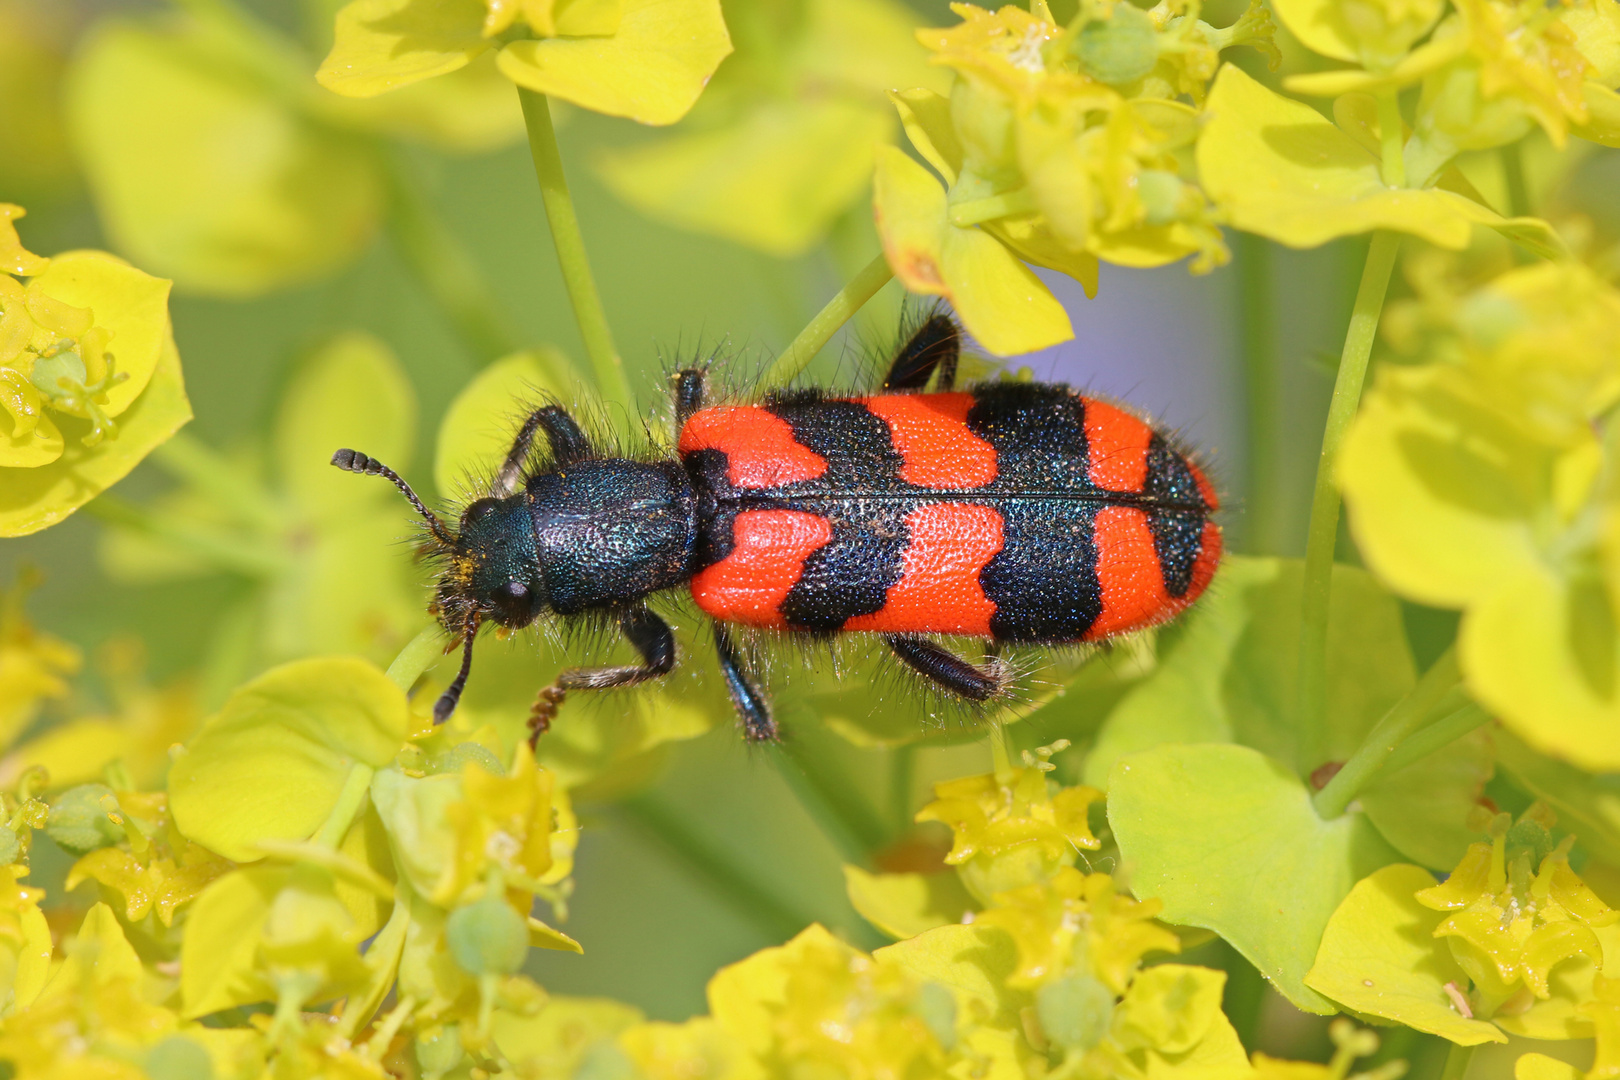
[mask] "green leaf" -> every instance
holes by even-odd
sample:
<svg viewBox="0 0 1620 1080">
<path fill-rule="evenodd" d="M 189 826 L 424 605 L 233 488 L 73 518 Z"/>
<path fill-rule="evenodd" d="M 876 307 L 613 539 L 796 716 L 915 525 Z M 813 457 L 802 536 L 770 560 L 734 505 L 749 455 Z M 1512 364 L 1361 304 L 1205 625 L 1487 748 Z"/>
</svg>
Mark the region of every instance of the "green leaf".
<svg viewBox="0 0 1620 1080">
<path fill-rule="evenodd" d="M 256 842 L 262 838 L 303 840 L 314 834 L 334 808 L 355 767 L 379 769 L 390 763 L 404 740 L 409 724 L 409 707 L 403 692 L 375 666 L 355 658 L 327 657 L 293 662 L 275 668 L 237 690 L 217 715 L 208 720 L 191 744 L 175 757 L 169 776 L 170 804 L 177 827 L 186 837 L 238 862 L 261 858 Z"/>
<path fill-rule="evenodd" d="M 1289 764 L 1303 776 L 1324 762 L 1302 758 L 1296 717 L 1301 562 L 1229 556 L 1218 573 L 1219 587 L 1211 590 L 1180 622 L 1160 634 L 1159 663 L 1109 715 L 1086 762 L 1084 782 L 1104 788 L 1117 760 L 1135 751 L 1173 742 L 1238 742 Z M 1415 677 L 1397 603 L 1365 572 L 1341 564 L 1334 566 L 1328 640 L 1328 685 L 1324 760 L 1344 760 L 1355 750 L 1370 727 L 1414 686 Z"/>
<path fill-rule="evenodd" d="M 166 333 L 158 362 L 144 392 L 118 417 L 118 435 L 87 449 L 78 439 L 68 440 L 60 457 L 47 464 L 32 468 L 0 468 L 0 537 L 29 535 L 60 521 L 128 474 L 143 459 L 193 417 L 185 390 L 178 353 L 171 334 Z M 88 432 L 90 422 L 64 417 L 63 428 L 71 430 L 80 425 Z"/>
<path fill-rule="evenodd" d="M 255 962 L 272 901 L 293 875 L 292 869 L 281 865 L 240 869 L 213 881 L 191 906 L 181 946 L 181 990 L 183 1015 L 192 1019 L 221 1009 L 275 999 L 275 988 Z"/>
<path fill-rule="evenodd" d="M 1162 899 L 1164 921 L 1204 927 L 1221 935 L 1242 953 L 1294 1004 L 1308 1012 L 1331 1013 L 1335 1006 L 1303 982 L 1329 918 L 1356 881 L 1397 857 L 1362 815 L 1351 814 L 1325 823 L 1317 816 L 1304 784 L 1284 765 L 1244 746 L 1208 744 L 1162 746 L 1120 759 L 1110 776 L 1108 813 L 1135 895 Z"/>
<path fill-rule="evenodd" d="M 465 67 L 473 58 L 493 46 L 480 32 L 488 10 L 480 0 L 354 0 L 337 12 L 333 47 L 315 77 L 328 90 L 351 97 L 369 97 Z"/>
<path fill-rule="evenodd" d="M 1459 249 L 1467 245 L 1474 224 L 1502 227 L 1518 224 L 1454 192 L 1437 189 L 1395 189 L 1382 183 L 1379 160 L 1309 106 L 1274 93 L 1232 64 L 1220 68 L 1207 103 L 1208 122 L 1197 144 L 1198 170 L 1207 193 L 1234 226 L 1297 248 L 1314 247 L 1334 238 L 1385 229 L 1409 232 L 1442 247 Z"/>
<path fill-rule="evenodd" d="M 843 867 L 847 894 L 851 904 L 867 921 L 894 939 L 906 939 L 936 927 L 960 922 L 964 912 L 974 909 L 974 901 L 955 872 L 872 874 L 850 864 Z"/>
<path fill-rule="evenodd" d="M 434 464 L 434 481 L 441 497 L 467 497 L 483 483 L 505 459 L 519 426 L 526 418 L 526 412 L 548 399 L 567 400 L 579 383 L 568 358 L 556 349 L 546 347 L 512 354 L 487 366 L 456 394 L 439 425 Z"/>
<path fill-rule="evenodd" d="M 301 85 L 308 75 L 267 44 L 198 21 L 103 20 L 90 30 L 66 79 L 68 124 L 104 225 L 122 251 L 191 292 L 245 297 L 324 275 L 348 262 L 368 245 L 381 216 L 385 192 L 376 161 L 366 143 L 310 121 L 282 96 L 286 87 Z"/>
<path fill-rule="evenodd" d="M 1328 921 L 1315 962 L 1305 979 L 1307 985 L 1356 1013 L 1387 1019 L 1468 1046 L 1508 1040 L 1494 1025 L 1460 1015 L 1445 990 L 1447 982 L 1464 991 L 1470 983 L 1453 958 L 1447 942 L 1432 935 L 1447 913 L 1430 910 L 1416 901 L 1415 893 L 1436 883 L 1428 871 L 1405 863 L 1385 867 L 1356 884 Z"/>
</svg>

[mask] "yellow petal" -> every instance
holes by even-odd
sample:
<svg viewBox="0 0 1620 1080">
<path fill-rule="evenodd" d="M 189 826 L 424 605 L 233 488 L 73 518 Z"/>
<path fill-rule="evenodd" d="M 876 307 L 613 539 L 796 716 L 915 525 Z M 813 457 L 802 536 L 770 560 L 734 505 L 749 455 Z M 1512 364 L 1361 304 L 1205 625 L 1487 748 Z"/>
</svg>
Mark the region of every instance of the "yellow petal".
<svg viewBox="0 0 1620 1080">
<path fill-rule="evenodd" d="M 948 296 L 966 328 L 983 347 L 995 355 L 1005 356 L 1030 352 L 1074 338 L 1074 333 L 1066 311 L 1031 269 L 992 236 L 981 229 L 947 226 L 942 247 L 942 266 Z"/>
<path fill-rule="evenodd" d="M 192 413 L 184 388 L 178 353 L 168 335 L 147 389 L 119 418 L 118 438 L 105 440 L 93 448 L 86 448 L 76 440 L 56 460 L 39 468 L 0 471 L 0 536 L 28 535 L 54 524 L 124 477 L 148 453 L 191 419 Z"/>
<path fill-rule="evenodd" d="M 1588 80 L 1583 87 L 1588 119 L 1585 124 L 1572 125 L 1571 130 L 1576 136 L 1610 147 L 1620 148 L 1620 93 Z"/>
<path fill-rule="evenodd" d="M 922 88 L 890 93 L 908 137 L 917 152 L 950 183 L 954 183 L 962 165 L 963 149 L 951 119 L 949 98 L 937 92 Z"/>
<path fill-rule="evenodd" d="M 47 264 L 48 260 L 28 252 L 21 244 L 14 222 L 25 215 L 25 209 L 14 204 L 0 202 L 0 271 L 21 276 L 29 276 L 39 272 Z"/>
<path fill-rule="evenodd" d="M 26 432 L 19 433 L 15 419 L 9 411 L 0 408 L 0 468 L 32 469 L 52 463 L 61 458 L 65 445 L 61 432 L 48 415 L 40 415 Z"/>
<path fill-rule="evenodd" d="M 316 81 L 330 90 L 350 97 L 367 97 L 460 68 L 493 44 L 481 35 L 487 9 L 482 0 L 354 0 L 336 13 L 334 45 L 317 72 Z"/>
<path fill-rule="evenodd" d="M 1224 66 L 1217 78 L 1207 106 L 1212 118 L 1198 144 L 1198 165 L 1207 193 L 1234 226 L 1295 247 L 1312 247 L 1337 237 L 1386 228 L 1415 234 L 1440 246 L 1459 249 L 1467 245 L 1473 224 L 1503 225 L 1508 223 L 1489 209 L 1449 191 L 1394 189 L 1383 184 L 1378 160 L 1308 105 L 1281 97 L 1232 65 Z"/>
<path fill-rule="evenodd" d="M 910 292 L 928 295 L 944 295 L 946 291 L 942 266 L 942 246 L 946 220 L 946 194 L 939 182 L 923 167 L 893 146 L 879 148 L 874 179 L 874 209 L 876 222 L 887 260 L 899 280 Z"/>
<path fill-rule="evenodd" d="M 592 111 L 631 118 L 647 124 L 668 125 L 680 119 L 692 107 L 719 63 L 733 50 L 716 0 L 627 0 L 618 32 L 614 36 L 520 41 L 507 45 L 497 58 L 500 69 L 518 85 L 566 100 Z"/>
</svg>

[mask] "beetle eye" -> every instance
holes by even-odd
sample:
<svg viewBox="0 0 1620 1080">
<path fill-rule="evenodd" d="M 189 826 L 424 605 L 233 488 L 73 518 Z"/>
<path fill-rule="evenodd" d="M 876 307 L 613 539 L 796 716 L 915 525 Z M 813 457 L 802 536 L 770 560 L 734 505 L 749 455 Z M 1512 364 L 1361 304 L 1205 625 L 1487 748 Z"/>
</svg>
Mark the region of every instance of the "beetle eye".
<svg viewBox="0 0 1620 1080">
<path fill-rule="evenodd" d="M 488 516 L 498 505 L 498 500 L 487 498 L 475 501 L 463 512 L 462 521 L 463 527 L 475 524 Z"/>
<path fill-rule="evenodd" d="M 529 590 L 525 584 L 516 580 L 511 580 L 498 587 L 495 591 L 495 598 L 499 601 L 506 601 L 511 602 L 523 600 L 528 596 Z"/>
</svg>

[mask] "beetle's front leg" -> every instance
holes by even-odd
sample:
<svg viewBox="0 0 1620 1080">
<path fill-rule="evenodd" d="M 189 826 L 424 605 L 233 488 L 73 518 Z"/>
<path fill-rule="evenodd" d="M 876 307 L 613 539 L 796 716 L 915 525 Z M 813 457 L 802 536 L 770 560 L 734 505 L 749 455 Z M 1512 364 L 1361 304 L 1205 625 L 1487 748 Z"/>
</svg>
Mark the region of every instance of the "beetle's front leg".
<svg viewBox="0 0 1620 1080">
<path fill-rule="evenodd" d="M 638 605 L 620 613 L 619 625 L 627 640 L 642 658 L 642 664 L 585 668 L 569 668 L 560 672 L 555 681 L 540 691 L 530 712 L 531 743 L 548 729 L 567 693 L 573 690 L 598 690 L 630 686 L 666 675 L 673 669 L 676 658 L 676 646 L 673 632 L 667 623 L 644 606 Z"/>
</svg>

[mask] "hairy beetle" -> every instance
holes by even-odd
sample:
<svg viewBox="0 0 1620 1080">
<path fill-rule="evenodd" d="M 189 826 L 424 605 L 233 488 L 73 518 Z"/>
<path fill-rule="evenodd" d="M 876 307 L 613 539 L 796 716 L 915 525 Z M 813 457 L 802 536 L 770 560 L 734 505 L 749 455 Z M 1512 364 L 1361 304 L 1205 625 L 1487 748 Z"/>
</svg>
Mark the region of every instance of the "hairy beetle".
<svg viewBox="0 0 1620 1080">
<path fill-rule="evenodd" d="M 937 634 L 1001 643 L 1088 643 L 1156 624 L 1180 612 L 1206 588 L 1220 558 L 1218 500 L 1202 471 L 1152 425 L 1113 405 L 1057 384 L 991 382 L 955 391 L 960 332 L 948 317 L 934 313 L 899 348 L 877 395 L 839 398 L 811 389 L 773 395 L 758 404 L 704 406 L 705 371 L 687 368 L 674 376 L 678 458 L 648 461 L 603 455 L 560 405 L 540 407 L 523 424 L 487 495 L 466 506 L 454 533 L 429 510 L 396 473 L 358 451 L 339 450 L 331 462 L 342 469 L 384 476 L 400 488 L 429 525 L 428 550 L 445 561 L 435 608 L 448 631 L 464 640 L 461 668 L 433 710 L 440 722 L 453 712 L 470 672 L 473 639 L 482 623 L 524 627 L 543 615 L 610 614 L 643 661 L 638 665 L 565 670 L 537 701 L 531 723 L 544 731 L 566 691 L 630 686 L 669 673 L 677 659 L 673 632 L 644 602 L 651 593 L 686 585 L 713 626 L 720 666 L 749 739 L 775 738 L 770 708 L 734 645 L 726 624 L 819 635 L 853 631 L 878 633 L 900 661 L 949 692 L 976 702 L 1001 694 L 1010 676 L 995 656 L 975 666 L 936 642 Z M 530 469 L 535 440 L 543 434 L 550 447 L 542 467 Z"/>
</svg>

